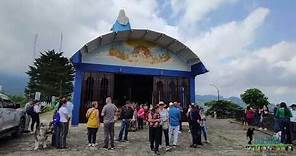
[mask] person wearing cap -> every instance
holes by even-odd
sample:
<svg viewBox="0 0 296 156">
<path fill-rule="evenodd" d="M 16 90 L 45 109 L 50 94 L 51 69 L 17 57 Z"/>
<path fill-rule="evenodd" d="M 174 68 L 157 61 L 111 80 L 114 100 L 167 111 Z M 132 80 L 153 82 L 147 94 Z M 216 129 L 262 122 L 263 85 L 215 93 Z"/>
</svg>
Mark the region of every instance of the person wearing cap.
<svg viewBox="0 0 296 156">
<path fill-rule="evenodd" d="M 162 101 L 160 101 L 159 104 L 159 110 L 161 122 L 161 128 L 164 134 L 165 138 L 166 151 L 170 149 L 169 144 L 169 137 L 168 133 L 169 129 L 169 124 L 168 120 L 169 116 L 167 109 L 165 108 L 166 104 Z M 162 145 L 162 132 L 161 134 L 160 141 L 160 145 Z"/>
<path fill-rule="evenodd" d="M 170 142 L 173 142 L 172 145 L 175 146 L 177 145 L 178 137 L 180 126 L 181 116 L 181 112 L 179 108 L 177 108 L 177 105 L 175 105 L 169 109 L 169 134 Z"/>
<path fill-rule="evenodd" d="M 290 131 L 291 135 L 291 138 L 292 142 L 296 141 L 296 104 L 293 104 L 289 107 L 291 107 L 291 111 L 292 117 L 290 119 L 290 126 L 291 124 L 290 128 L 291 132 Z"/>
</svg>

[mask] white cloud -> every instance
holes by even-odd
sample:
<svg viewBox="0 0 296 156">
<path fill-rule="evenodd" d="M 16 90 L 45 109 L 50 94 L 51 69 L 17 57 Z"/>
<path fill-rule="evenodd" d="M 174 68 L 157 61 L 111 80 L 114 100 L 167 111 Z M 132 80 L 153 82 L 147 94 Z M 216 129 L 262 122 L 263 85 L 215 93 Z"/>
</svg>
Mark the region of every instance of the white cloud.
<svg viewBox="0 0 296 156">
<path fill-rule="evenodd" d="M 147 28 L 163 32 L 178 38 L 180 36 L 176 27 L 168 25 L 166 21 L 157 15 L 157 4 L 156 0 L 140 1 L 136 0 L 110 1 L 103 1 L 92 0 L 90 1 L 49 1 L 45 2 L 41 1 L 0 1 L 0 22 L 1 27 L 0 34 L 0 61 L 3 62 L 0 67 L 0 72 L 13 74 L 18 73 L 23 74 L 27 67 L 32 62 L 33 50 L 33 45 L 34 35 L 38 32 L 37 52 L 49 49 L 59 49 L 60 34 L 62 31 L 64 36 L 63 45 L 63 50 L 66 56 L 70 56 L 84 45 L 84 44 L 100 35 L 110 32 L 110 29 L 114 23 L 120 9 L 125 9 L 127 15 L 130 19 L 133 28 Z"/>
<path fill-rule="evenodd" d="M 182 14 L 183 17 L 181 22 L 184 22 L 184 25 L 193 24 L 201 20 L 210 12 L 216 9 L 223 4 L 228 3 L 232 3 L 238 1 L 236 0 L 203 0 L 199 1 L 193 0 L 171 0 L 171 4 L 173 11 L 173 16 L 176 16 Z"/>
<path fill-rule="evenodd" d="M 0 73 L 15 74 L 23 75 L 28 66 L 32 61 L 32 53 L 34 36 L 37 32 L 39 36 L 37 47 L 37 51 L 42 51 L 48 49 L 58 49 L 60 33 L 63 32 L 64 36 L 63 48 L 66 56 L 70 56 L 84 44 L 100 35 L 107 33 L 115 20 L 120 9 L 125 9 L 127 15 L 130 19 L 133 28 L 145 28 L 154 30 L 165 33 L 180 40 L 185 42 L 202 60 L 210 72 L 204 75 L 197 76 L 197 85 L 196 89 L 198 94 L 216 94 L 216 90 L 208 84 L 215 83 L 221 90 L 221 94 L 227 96 L 238 96 L 245 88 L 257 87 L 263 90 L 274 101 L 289 99 L 293 101 L 293 92 L 296 88 L 295 76 L 296 56 L 294 52 L 296 48 L 296 42 L 290 41 L 291 42 L 284 41 L 277 43 L 269 47 L 258 48 L 250 51 L 249 47 L 254 43 L 257 36 L 257 31 L 264 23 L 269 14 L 270 10 L 266 8 L 258 8 L 250 11 L 249 15 L 240 21 L 232 21 L 210 28 L 208 32 L 203 32 L 198 35 L 192 33 L 190 37 L 186 36 L 189 32 L 184 29 L 190 26 L 197 30 L 199 26 L 199 22 L 206 19 L 208 14 L 214 11 L 223 5 L 236 3 L 238 0 L 206 0 L 202 1 L 188 0 L 170 0 L 172 11 L 168 13 L 180 20 L 176 26 L 169 25 L 167 20 L 158 15 L 160 9 L 165 7 L 158 6 L 157 0 L 127 0 L 117 1 L 113 0 L 107 1 L 102 0 L 76 1 L 68 1 L 64 0 L 54 1 L 1 1 L 0 4 L 0 60 L 1 64 L 0 69 Z M 197 36 L 192 39 L 191 36 Z"/>
<path fill-rule="evenodd" d="M 208 85 L 213 82 L 219 86 L 223 95 L 228 96 L 237 96 L 248 88 L 256 87 L 264 91 L 270 98 L 272 102 L 276 102 L 284 100 L 293 101 L 293 95 L 291 94 L 296 88 L 296 81 L 294 78 L 296 75 L 294 68 L 296 64 L 296 53 L 292 53 L 296 48 L 296 42 L 289 42 L 283 41 L 275 44 L 269 47 L 265 47 L 253 50 L 248 48 L 251 44 L 255 42 L 256 34 L 257 29 L 263 24 L 270 10 L 263 8 L 259 8 L 251 12 L 243 21 L 234 21 L 211 29 L 211 31 L 200 37 L 188 42 L 197 52 L 210 70 L 210 73 L 199 77 L 197 77 L 197 90 L 199 94 L 207 93 L 215 94 L 215 90 Z"/>
</svg>

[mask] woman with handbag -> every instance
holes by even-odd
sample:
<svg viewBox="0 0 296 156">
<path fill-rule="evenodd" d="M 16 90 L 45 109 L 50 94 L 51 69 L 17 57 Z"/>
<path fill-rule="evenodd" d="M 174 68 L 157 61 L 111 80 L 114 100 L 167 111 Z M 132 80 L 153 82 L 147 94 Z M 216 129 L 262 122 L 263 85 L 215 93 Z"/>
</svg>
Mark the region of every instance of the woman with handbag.
<svg viewBox="0 0 296 156">
<path fill-rule="evenodd" d="M 89 142 L 88 146 L 91 147 L 91 146 L 94 147 L 97 145 L 96 140 L 96 136 L 98 129 L 100 125 L 100 121 L 99 118 L 100 114 L 98 108 L 98 103 L 97 101 L 93 101 L 92 104 L 92 108 L 89 108 L 86 114 L 87 122 L 88 138 L 88 142 Z"/>
</svg>

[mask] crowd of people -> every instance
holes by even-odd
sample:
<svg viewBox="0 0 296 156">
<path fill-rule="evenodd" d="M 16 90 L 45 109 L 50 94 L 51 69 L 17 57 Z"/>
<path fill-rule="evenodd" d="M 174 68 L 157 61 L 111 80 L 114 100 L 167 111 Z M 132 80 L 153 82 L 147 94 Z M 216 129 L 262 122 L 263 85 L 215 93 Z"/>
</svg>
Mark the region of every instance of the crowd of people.
<svg viewBox="0 0 296 156">
<path fill-rule="evenodd" d="M 96 139 L 96 134 L 100 125 L 100 116 L 103 116 L 104 132 L 104 149 L 115 149 L 114 140 L 114 124 L 117 119 L 121 120 L 121 126 L 116 141 L 121 142 L 128 141 L 128 133 L 133 127 L 138 130 L 143 129 L 145 124 L 149 129 L 149 136 L 150 148 L 155 154 L 159 154 L 159 148 L 160 146 L 164 147 L 166 151 L 176 147 L 178 143 L 178 137 L 180 133 L 180 127 L 182 124 L 182 114 L 179 102 L 172 102 L 168 105 L 161 101 L 157 104 L 149 108 L 145 105 L 138 105 L 129 101 L 126 101 L 125 105 L 121 107 L 120 115 L 117 117 L 116 113 L 118 109 L 112 102 L 111 97 L 108 97 L 101 113 L 98 111 L 98 101 L 92 101 L 92 107 L 88 109 L 86 114 L 88 135 L 88 146 L 93 147 L 97 146 Z M 201 137 L 202 133 L 207 143 L 207 137 L 206 118 L 203 109 L 198 107 L 198 105 L 192 104 L 187 112 L 187 116 L 190 127 L 190 132 L 192 136 L 192 143 L 190 147 L 195 148 L 199 145 L 202 145 Z M 162 142 L 163 135 L 165 141 L 163 144 Z"/>
<path fill-rule="evenodd" d="M 292 104 L 289 108 L 285 102 L 282 102 L 278 104 L 277 103 L 272 113 L 269 110 L 267 106 L 263 106 L 257 109 L 256 108 L 252 108 L 249 106 L 246 107 L 244 117 L 244 129 L 247 129 L 248 125 L 256 126 L 259 127 L 259 130 L 267 130 L 266 119 L 268 115 L 269 114 L 273 114 L 274 120 L 274 122 L 273 131 L 279 135 L 281 139 L 281 143 L 287 144 L 291 144 L 293 140 L 296 140 L 296 104 Z"/>
<path fill-rule="evenodd" d="M 128 141 L 128 134 L 130 130 L 142 130 L 146 126 L 149 130 L 149 135 L 150 148 L 155 154 L 159 154 L 160 145 L 166 150 L 170 150 L 178 145 L 178 137 L 181 132 L 182 120 L 182 111 L 183 111 L 178 102 L 170 102 L 168 105 L 161 101 L 157 104 L 148 106 L 142 104 L 138 105 L 132 102 L 128 101 L 120 108 L 120 113 L 118 114 L 119 109 L 112 103 L 111 97 L 108 97 L 101 113 L 98 108 L 99 104 L 96 100 L 91 103 L 91 108 L 88 109 L 85 115 L 87 120 L 86 126 L 87 128 L 87 138 L 89 147 L 94 147 L 98 145 L 96 141 L 97 140 L 96 136 L 101 123 L 101 117 L 103 118 L 104 130 L 104 144 L 103 148 L 107 150 L 115 148 L 114 141 L 114 125 L 116 120 L 121 120 L 121 125 L 116 141 L 121 142 Z M 52 123 L 53 128 L 52 139 L 52 146 L 60 149 L 67 148 L 67 137 L 69 129 L 69 125 L 72 115 L 73 105 L 68 98 L 64 97 L 59 99 L 53 104 L 54 112 Z M 192 143 L 190 147 L 195 148 L 200 145 L 202 145 L 201 137 L 203 134 L 205 142 L 207 142 L 207 135 L 206 118 L 204 112 L 204 110 L 195 104 L 191 104 L 186 115 L 187 117 L 192 138 Z M 29 131 L 33 133 L 39 127 L 40 123 L 39 115 L 41 108 L 40 103 L 36 100 L 32 100 L 26 104 L 26 110 L 28 117 L 26 128 Z M 29 127 L 30 119 L 32 120 L 30 130 Z M 165 142 L 162 142 L 163 135 Z"/>
</svg>

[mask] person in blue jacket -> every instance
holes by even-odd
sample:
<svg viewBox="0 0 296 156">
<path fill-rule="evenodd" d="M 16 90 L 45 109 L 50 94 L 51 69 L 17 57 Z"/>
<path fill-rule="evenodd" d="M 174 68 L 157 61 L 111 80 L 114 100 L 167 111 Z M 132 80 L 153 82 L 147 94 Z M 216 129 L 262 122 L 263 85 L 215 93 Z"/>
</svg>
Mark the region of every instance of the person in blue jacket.
<svg viewBox="0 0 296 156">
<path fill-rule="evenodd" d="M 179 108 L 176 107 L 178 106 L 174 105 L 176 104 L 170 103 L 169 116 L 169 134 L 170 142 L 172 142 L 172 144 L 170 143 L 171 145 L 176 146 L 177 144 L 179 131 L 181 118 L 181 112 Z"/>
</svg>

